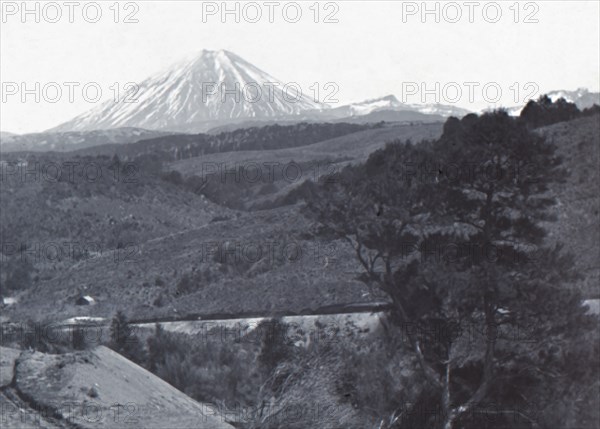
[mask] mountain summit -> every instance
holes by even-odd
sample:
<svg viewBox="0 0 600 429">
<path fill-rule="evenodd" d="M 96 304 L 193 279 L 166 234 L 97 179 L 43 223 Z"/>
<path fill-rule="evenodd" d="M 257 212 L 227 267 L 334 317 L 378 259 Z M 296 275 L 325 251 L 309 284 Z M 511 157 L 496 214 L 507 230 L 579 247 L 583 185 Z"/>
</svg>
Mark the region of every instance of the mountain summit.
<svg viewBox="0 0 600 429">
<path fill-rule="evenodd" d="M 297 90 L 297 86 L 292 84 L 287 85 L 251 64 L 234 53 L 224 50 L 215 51 L 203 50 L 199 54 L 183 59 L 162 72 L 141 82 L 136 92 L 129 97 L 133 102 L 124 99 L 117 102 L 110 100 L 49 131 L 80 131 L 126 127 L 133 127 L 158 130 L 183 131 L 202 130 L 203 124 L 246 120 L 266 120 L 300 115 L 304 112 L 320 110 L 326 107 Z"/>
</svg>

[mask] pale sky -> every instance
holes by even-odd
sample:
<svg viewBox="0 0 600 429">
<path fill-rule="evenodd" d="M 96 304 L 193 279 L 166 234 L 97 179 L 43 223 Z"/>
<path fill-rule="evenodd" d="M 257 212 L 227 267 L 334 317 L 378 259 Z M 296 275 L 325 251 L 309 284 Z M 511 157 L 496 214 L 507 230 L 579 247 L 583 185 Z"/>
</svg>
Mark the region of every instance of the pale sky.
<svg viewBox="0 0 600 429">
<path fill-rule="evenodd" d="M 457 105 L 474 110 L 491 107 L 482 95 L 481 86 L 493 82 L 503 91 L 499 105 L 514 106 L 515 82 L 520 89 L 519 97 L 524 98 L 530 90 L 538 88 L 540 93 L 558 89 L 574 90 L 579 87 L 600 91 L 600 1 L 549 1 L 527 2 L 499 1 L 502 15 L 496 23 L 486 22 L 494 19 L 495 8 L 482 10 L 489 2 L 483 1 L 474 9 L 473 22 L 469 22 L 469 10 L 463 1 L 454 2 L 463 14 L 458 23 L 443 22 L 444 11 L 448 19 L 454 19 L 457 9 L 439 1 L 441 22 L 435 22 L 435 15 L 428 15 L 424 24 L 420 15 L 402 15 L 414 6 L 421 8 L 421 2 L 383 1 L 344 1 L 319 3 L 319 23 L 314 22 L 314 10 L 308 9 L 313 2 L 300 2 L 302 16 L 297 23 L 287 22 L 282 13 L 283 1 L 274 9 L 273 23 L 269 23 L 268 8 L 263 1 L 255 2 L 264 14 L 258 23 L 236 22 L 233 14 L 223 24 L 219 15 L 207 16 L 204 23 L 202 10 L 211 4 L 221 7 L 221 2 L 181 1 L 119 2 L 119 23 L 114 23 L 113 1 L 101 2 L 102 17 L 95 23 L 87 22 L 82 15 L 83 0 L 74 10 L 73 23 L 69 23 L 68 8 L 58 1 L 63 17 L 56 23 L 47 22 L 56 16 L 56 10 L 40 1 L 40 9 L 46 7 L 37 24 L 34 15 L 26 15 L 23 23 L 20 9 L 13 15 L 14 7 L 21 8 L 21 2 L 3 2 L 0 36 L 0 81 L 22 83 L 32 89 L 37 81 L 42 86 L 50 82 L 96 82 L 103 91 L 102 101 L 111 97 L 111 85 L 138 82 L 183 57 L 202 49 L 228 49 L 284 82 L 298 82 L 306 92 L 317 81 L 321 88 L 328 82 L 335 82 L 339 88 L 339 104 L 392 94 L 401 99 L 406 83 L 414 82 L 432 88 L 456 82 L 464 92 Z M 73 103 L 68 100 L 67 87 L 63 86 L 63 95 L 56 104 L 43 99 L 37 104 L 31 95 L 23 103 L 19 95 L 3 94 L 0 116 L 0 130 L 19 133 L 43 131 L 98 105 L 83 99 L 80 88 L 75 90 Z M 468 89 L 463 82 L 478 82 L 481 87 L 474 89 L 475 101 L 469 104 Z M 420 94 L 405 97 L 407 102 L 420 103 Z M 333 11 L 337 23 L 321 22 Z M 137 23 L 122 22 L 131 11 Z M 247 13 L 251 20 L 256 10 L 247 5 Z M 86 16 L 93 20 L 95 10 L 91 8 Z M 525 24 L 527 17 L 540 21 Z M 426 2 L 432 10 L 437 2 Z M 294 18 L 293 7 L 286 17 Z M 37 2 L 27 2 L 33 10 Z M 517 8 L 519 23 L 514 22 Z M 537 86 L 524 87 L 531 81 Z"/>
</svg>

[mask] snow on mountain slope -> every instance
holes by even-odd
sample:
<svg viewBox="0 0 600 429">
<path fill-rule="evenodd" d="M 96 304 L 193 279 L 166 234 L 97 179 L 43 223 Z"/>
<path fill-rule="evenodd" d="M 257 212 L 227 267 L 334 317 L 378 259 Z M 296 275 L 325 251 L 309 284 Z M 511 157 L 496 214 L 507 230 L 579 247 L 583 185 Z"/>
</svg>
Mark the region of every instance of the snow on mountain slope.
<svg viewBox="0 0 600 429">
<path fill-rule="evenodd" d="M 398 101 L 396 97 L 392 95 L 387 96 L 375 99 L 371 99 L 360 102 L 353 103 L 337 108 L 338 111 L 344 111 L 344 116 L 356 116 L 368 114 L 378 110 L 393 110 L 402 107 L 402 104 Z"/>
<path fill-rule="evenodd" d="M 566 101 L 571 102 L 577 105 L 580 110 L 591 107 L 595 104 L 600 105 L 600 93 L 596 93 L 592 92 L 585 88 L 579 88 L 573 91 L 563 90 L 556 90 L 548 93 L 547 95 L 554 101 L 560 98 L 564 98 Z"/>
<path fill-rule="evenodd" d="M 306 95 L 296 92 L 295 87 L 280 81 L 249 63 L 235 54 L 224 50 L 215 51 L 203 50 L 200 54 L 186 58 L 154 76 L 150 77 L 141 83 L 137 92 L 133 97 L 137 102 L 117 102 L 111 100 L 60 125 L 50 131 L 75 131 L 124 127 L 134 127 L 157 130 L 158 129 L 175 131 L 183 129 L 189 130 L 190 125 L 215 121 L 250 119 L 264 119 L 298 115 L 306 111 L 321 110 L 327 106 L 315 102 Z"/>
<path fill-rule="evenodd" d="M 13 139 L 17 135 L 13 133 L 2 131 L 0 131 L 0 145 L 7 141 L 9 141 Z"/>
<path fill-rule="evenodd" d="M 547 93 L 548 97 L 553 101 L 563 98 L 568 102 L 574 103 L 581 110 L 592 107 L 595 104 L 600 105 L 600 93 L 592 92 L 585 88 L 579 88 L 573 91 L 563 90 L 555 90 Z M 521 105 L 519 106 L 513 106 L 506 109 L 511 116 L 519 116 L 525 105 Z"/>
<path fill-rule="evenodd" d="M 388 95 L 380 98 L 367 100 L 338 107 L 329 112 L 325 112 L 325 115 L 331 114 L 340 117 L 361 116 L 370 114 L 377 111 L 409 111 L 432 115 L 449 116 L 456 116 L 461 117 L 471 112 L 467 110 L 456 106 L 437 104 L 413 104 L 400 102 L 394 95 Z"/>
</svg>

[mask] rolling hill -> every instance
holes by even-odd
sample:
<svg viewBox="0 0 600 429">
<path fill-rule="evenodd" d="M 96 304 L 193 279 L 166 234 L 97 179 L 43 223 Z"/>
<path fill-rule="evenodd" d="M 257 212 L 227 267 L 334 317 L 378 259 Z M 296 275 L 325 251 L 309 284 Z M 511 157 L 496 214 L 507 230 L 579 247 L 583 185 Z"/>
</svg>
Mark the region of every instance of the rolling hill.
<svg viewBox="0 0 600 429">
<path fill-rule="evenodd" d="M 50 318 L 61 313 L 61 319 L 72 316 L 95 314 L 99 316 L 109 315 L 125 301 L 133 314 L 141 315 L 196 311 L 301 309 L 361 300 L 365 288 L 353 278 L 357 270 L 348 248 L 342 249 L 345 275 L 334 269 L 332 261 L 323 272 L 324 256 L 299 263 L 291 264 L 281 259 L 237 266 L 235 261 L 202 260 L 202 252 L 208 242 L 222 243 L 228 239 L 244 244 L 278 242 L 285 238 L 315 252 L 323 245 L 306 235 L 311 225 L 293 206 L 261 212 L 244 213 L 221 206 L 185 187 L 152 176 L 144 177 L 137 183 L 113 183 L 110 177 L 99 183 L 16 183 L 2 187 L 2 199 L 9 202 L 2 212 L 3 240 L 12 242 L 45 243 L 100 241 L 106 252 L 95 257 L 67 258 L 62 262 L 42 260 L 31 289 L 19 295 L 19 305 L 6 308 L 7 315 L 17 311 L 20 305 L 33 305 Z M 291 159 L 306 163 L 321 162 L 332 159 L 343 162 L 359 162 L 391 140 L 434 138 L 441 134 L 441 123 L 364 129 L 308 145 L 282 149 L 225 152 L 176 162 L 167 169 L 180 170 L 186 175 L 203 162 L 241 161 L 286 162 Z M 276 190 L 254 197 L 264 184 L 253 184 L 247 199 L 253 204 L 282 195 L 303 181 L 289 182 L 280 180 L 275 183 Z M 207 286 L 199 293 L 178 297 L 176 291 L 187 274 L 201 280 Z M 134 255 L 126 261 L 115 261 L 114 254 L 119 243 L 133 243 Z M 97 304 L 92 309 L 75 306 L 75 298 L 83 293 L 97 297 Z M 270 301 L 264 300 L 258 290 L 273 290 Z M 249 134 L 246 141 L 250 144 L 258 137 L 263 134 Z M 349 286 L 341 289 L 336 285 L 342 278 Z M 288 292 L 292 284 L 299 290 L 295 295 Z M 51 221 L 50 228 L 34 227 Z M 32 215 L 25 217 L 17 215 L 24 210 Z M 232 296 L 245 297 L 231 301 Z M 117 255 L 128 255 L 118 250 Z"/>
<path fill-rule="evenodd" d="M 18 306 L 37 309 L 37 314 L 63 319 L 72 316 L 109 316 L 126 301 L 131 317 L 165 316 L 197 312 L 299 310 L 344 302 L 368 301 L 372 299 L 362 283 L 355 278 L 360 271 L 352 255 L 352 249 L 346 243 L 321 241 L 312 235 L 310 221 L 300 212 L 301 204 L 281 205 L 258 211 L 229 210 L 212 202 L 201 202 L 200 196 L 179 184 L 155 182 L 144 191 L 124 188 L 109 192 L 104 198 L 108 212 L 118 210 L 123 215 L 117 218 L 122 226 L 132 212 L 142 231 L 132 239 L 138 244 L 134 258 L 126 263 L 116 263 L 110 253 L 52 271 L 45 266 L 38 281 L 30 289 L 19 293 L 19 305 L 5 308 L 6 316 L 18 318 Z M 579 286 L 589 298 L 594 293 L 598 270 L 597 259 L 599 238 L 597 176 L 598 148 L 598 115 L 544 127 L 539 130 L 556 143 L 572 173 L 567 182 L 554 190 L 561 204 L 556 208 L 559 222 L 551 225 L 551 238 L 562 242 L 577 255 L 577 263 L 585 277 Z M 341 165 L 362 161 L 372 152 L 392 140 L 435 138 L 441 131 L 440 123 L 365 130 L 305 146 L 277 150 L 225 152 L 173 162 L 169 168 L 182 172 L 184 177 L 196 174 L 201 163 L 272 162 L 284 163 L 292 160 L 303 163 L 333 161 Z M 280 180 L 273 182 L 275 189 L 259 192 L 262 184 L 250 187 L 247 195 L 232 193 L 232 198 L 252 204 L 287 195 L 300 181 L 291 184 Z M 156 193 L 161 188 L 177 195 L 164 206 L 164 220 L 154 230 L 146 231 L 144 225 L 151 225 L 159 212 L 155 205 L 144 205 L 143 201 L 162 201 Z M 75 216 L 64 225 L 74 225 L 86 218 L 84 210 L 75 211 L 66 194 L 48 207 L 55 211 L 58 206 Z M 14 222 L 25 205 L 16 203 L 2 212 L 5 231 L 18 230 L 6 221 Z M 97 305 L 90 307 L 75 306 L 73 299 L 78 291 L 85 291 L 97 298 Z M 245 255 L 242 250 L 274 245 L 277 257 L 262 253 L 256 258 Z M 307 250 L 301 259 L 292 262 L 284 253 L 286 245 Z M 28 189 L 30 202 L 44 188 Z M 175 216 L 180 222 L 169 221 L 169 216 Z M 23 189 L 10 196 L 17 199 Z M 106 226 L 99 226 L 95 234 L 99 234 Z M 101 207 L 94 195 L 94 207 Z M 203 215 L 194 216 L 199 209 Z"/>
</svg>

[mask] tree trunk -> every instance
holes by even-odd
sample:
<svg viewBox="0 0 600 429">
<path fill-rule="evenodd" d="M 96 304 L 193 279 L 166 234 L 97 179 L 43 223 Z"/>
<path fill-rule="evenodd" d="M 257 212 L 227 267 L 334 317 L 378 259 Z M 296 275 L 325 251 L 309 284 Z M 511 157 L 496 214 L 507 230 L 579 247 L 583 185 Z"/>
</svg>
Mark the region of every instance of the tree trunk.
<svg viewBox="0 0 600 429">
<path fill-rule="evenodd" d="M 456 415 L 454 414 L 454 410 L 451 410 L 446 417 L 445 421 L 444 422 L 443 429 L 452 429 Z"/>
<path fill-rule="evenodd" d="M 448 359 L 446 363 L 445 374 L 443 384 L 442 401 L 442 410 L 444 418 L 444 423 L 442 427 L 444 429 L 452 429 L 453 423 L 455 416 L 455 411 L 452 407 L 451 400 L 450 383 L 451 373 L 451 363 L 449 358 L 450 352 L 449 350 L 448 355 Z"/>
</svg>

